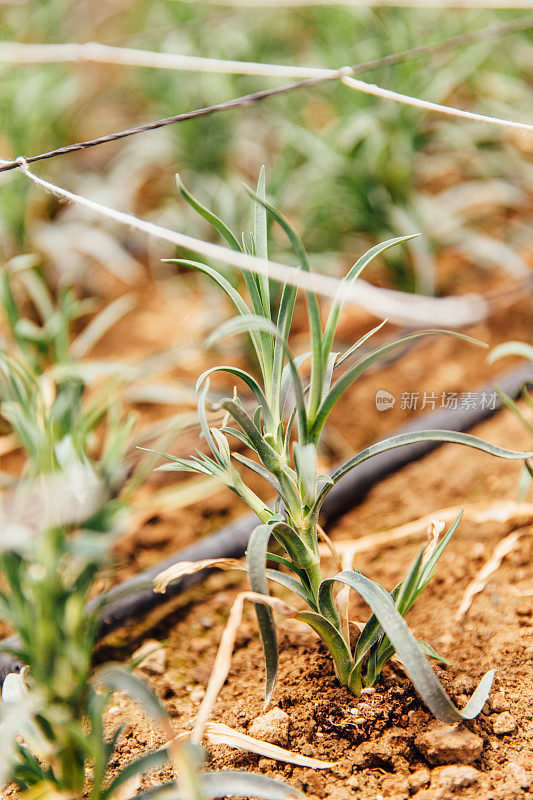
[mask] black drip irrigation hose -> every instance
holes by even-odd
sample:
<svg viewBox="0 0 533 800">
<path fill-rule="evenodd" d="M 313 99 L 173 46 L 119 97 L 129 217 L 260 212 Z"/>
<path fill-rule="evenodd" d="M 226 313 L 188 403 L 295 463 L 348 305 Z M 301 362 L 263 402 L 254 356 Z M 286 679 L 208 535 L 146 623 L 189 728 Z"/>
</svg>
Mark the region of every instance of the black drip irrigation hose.
<svg viewBox="0 0 533 800">
<path fill-rule="evenodd" d="M 206 569 L 186 576 L 168 585 L 165 595 L 153 592 L 153 580 L 158 573 L 177 562 L 219 558 L 240 558 L 245 554 L 251 532 L 258 523 L 254 514 L 248 514 L 128 580 L 90 602 L 87 607 L 88 612 L 102 606 L 99 633 L 100 639 L 132 620 L 136 620 L 158 606 L 181 594 L 204 580 L 214 570 Z M 331 489 L 323 505 L 321 519 L 326 525 L 356 507 L 364 498 L 369 489 L 404 466 L 423 457 L 440 446 L 439 442 L 425 441 L 385 452 L 361 464 Z M 464 432 L 494 415 L 502 406 L 499 398 L 494 405 L 477 403 L 469 407 L 454 409 L 444 408 L 424 413 L 389 435 L 397 435 L 420 430 L 437 429 Z M 533 365 L 525 364 L 503 375 L 498 381 L 499 388 L 510 397 L 516 397 L 524 386 L 533 381 Z M 20 670 L 20 663 L 9 653 L 0 653 L 0 685 L 8 673 Z M 494 392 L 493 382 L 480 387 L 475 394 L 479 397 L 484 393 L 488 395 Z M 14 636 L 2 641 L 3 646 L 17 648 L 18 638 Z"/>
</svg>

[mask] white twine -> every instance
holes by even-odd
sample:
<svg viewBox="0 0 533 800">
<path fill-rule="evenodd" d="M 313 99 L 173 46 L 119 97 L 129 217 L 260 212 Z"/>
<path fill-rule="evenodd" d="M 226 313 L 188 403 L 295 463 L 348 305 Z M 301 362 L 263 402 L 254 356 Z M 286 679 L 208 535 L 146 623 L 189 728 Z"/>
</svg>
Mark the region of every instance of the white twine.
<svg viewBox="0 0 533 800">
<path fill-rule="evenodd" d="M 33 44 L 10 42 L 0 42 L 0 61 L 8 63 L 96 63 L 117 64 L 162 69 L 249 75 L 271 77 L 310 78 L 324 77 L 335 74 L 338 70 L 297 66 L 268 64 L 190 56 L 141 50 L 105 45 L 94 42 L 79 44 Z"/>
<path fill-rule="evenodd" d="M 0 61 L 12 63 L 95 62 L 180 70 L 261 76 L 266 77 L 319 78 L 339 75 L 339 79 L 348 87 L 367 94 L 419 108 L 460 118 L 533 132 L 533 124 L 513 121 L 459 109 L 406 95 L 356 79 L 350 76 L 353 71 L 351 67 L 344 67 L 340 70 L 215 59 L 146 51 L 110 46 L 92 42 L 81 44 L 63 44 L 59 45 L 14 43 L 2 42 L 0 46 Z"/>
<path fill-rule="evenodd" d="M 524 131 L 533 131 L 533 124 L 512 121 L 489 116 L 455 108 L 416 98 L 389 90 L 375 85 L 364 82 L 349 76 L 340 79 L 343 83 L 353 89 L 385 99 L 396 101 L 404 104 L 457 117 L 489 123 L 506 127 L 518 128 Z"/>
<path fill-rule="evenodd" d="M 266 276 L 333 299 L 337 297 L 341 281 L 336 278 L 315 273 L 303 272 L 299 269 L 209 243 L 178 232 L 167 229 L 129 214 L 113 209 L 57 186 L 31 173 L 24 158 L 19 156 L 20 171 L 43 190 L 63 199 L 77 204 L 101 215 L 145 233 L 150 236 L 197 253 L 209 259 L 213 259 L 242 270 Z M 354 285 L 342 288 L 344 301 L 357 304 L 379 319 L 387 318 L 400 325 L 459 328 L 474 324 L 486 318 L 489 309 L 486 301 L 479 295 L 442 298 L 425 297 L 376 287 L 359 279 Z"/>
</svg>

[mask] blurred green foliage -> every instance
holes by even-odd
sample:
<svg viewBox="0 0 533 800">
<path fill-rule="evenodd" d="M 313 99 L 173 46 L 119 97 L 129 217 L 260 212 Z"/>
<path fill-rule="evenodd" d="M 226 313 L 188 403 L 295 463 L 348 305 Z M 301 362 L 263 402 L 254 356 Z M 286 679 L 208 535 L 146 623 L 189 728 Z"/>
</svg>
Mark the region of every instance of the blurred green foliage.
<svg viewBox="0 0 533 800">
<path fill-rule="evenodd" d="M 198 236 L 209 235 L 206 227 L 172 199 L 171 175 L 178 169 L 192 189 L 233 225 L 243 227 L 245 208 L 239 195 L 240 180 L 256 180 L 260 163 L 268 165 L 271 195 L 303 232 L 308 250 L 333 273 L 359 250 L 387 236 L 422 231 L 427 241 L 424 253 L 417 244 L 405 253 L 388 256 L 402 287 L 413 287 L 412 266 L 421 289 L 432 290 L 434 265 L 431 252 L 462 243 L 469 235 L 488 234 L 502 205 L 518 207 L 533 188 L 533 173 L 511 134 L 496 128 L 441 117 L 330 85 L 273 99 L 254 107 L 219 114 L 49 162 L 42 168 L 53 180 L 79 188 L 104 184 L 106 200 L 127 195 L 134 213 L 161 212 L 164 221 Z M 19 4 L 5 9 L 0 25 L 1 39 L 34 42 L 98 41 L 109 44 L 222 58 L 331 67 L 357 63 L 517 17 L 518 11 L 373 9 L 332 7 L 243 9 L 165 0 L 150 2 L 94 4 L 47 0 L 36 5 Z M 4 91 L 0 100 L 3 157 L 32 153 L 215 102 L 282 81 L 271 79 L 103 65 L 0 65 Z M 363 74 L 361 78 L 400 92 L 512 118 L 523 118 L 528 104 L 527 73 L 532 51 L 531 34 L 521 31 L 498 41 L 479 41 L 433 57 L 418 58 Z M 489 182 L 497 179 L 521 191 L 474 212 L 430 201 L 441 189 L 472 181 Z M 4 248 L 17 246 L 31 226 L 28 221 L 26 184 L 19 178 L 1 178 Z M 434 224 L 436 212 L 446 215 L 448 224 Z M 469 247 L 480 260 L 484 242 Z"/>
</svg>

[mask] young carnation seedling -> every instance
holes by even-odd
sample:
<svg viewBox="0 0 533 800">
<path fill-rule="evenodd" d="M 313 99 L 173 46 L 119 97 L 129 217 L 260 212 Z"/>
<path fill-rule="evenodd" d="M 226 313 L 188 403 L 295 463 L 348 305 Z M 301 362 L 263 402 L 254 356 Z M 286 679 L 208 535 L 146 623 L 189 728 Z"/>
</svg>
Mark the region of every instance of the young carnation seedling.
<svg viewBox="0 0 533 800">
<path fill-rule="evenodd" d="M 394 238 L 372 248 L 355 263 L 341 283 L 323 328 L 318 298 L 312 291 L 305 292 L 311 343 L 309 352 L 295 357 L 288 344 L 298 289 L 289 284 L 279 287 L 264 276 L 242 271 L 249 298 L 248 304 L 230 281 L 210 265 L 178 258 L 171 262 L 192 268 L 209 276 L 231 300 L 238 314 L 210 337 L 210 345 L 230 335 L 246 333 L 250 338 L 259 366 L 259 377 L 235 366 L 216 366 L 203 373 L 197 382 L 199 420 L 211 455 L 199 452 L 190 459 L 175 458 L 158 469 L 191 471 L 216 477 L 242 499 L 257 515 L 259 524 L 252 533 L 247 552 L 247 568 L 253 593 L 269 595 L 269 581 L 292 591 L 306 606 L 295 617 L 313 627 L 330 651 L 339 681 L 356 695 L 377 682 L 385 664 L 397 652 L 423 701 L 437 717 L 449 723 L 478 715 L 488 695 L 494 672 L 486 675 L 463 711 L 458 710 L 441 686 L 425 655 L 438 658 L 432 647 L 416 639 L 403 618 L 431 580 L 439 558 L 459 523 L 459 517 L 434 549 L 419 552 L 403 581 L 390 592 L 353 568 L 325 578 L 319 550 L 321 506 L 332 487 L 349 472 L 368 459 L 391 449 L 428 440 L 463 444 L 506 459 L 525 459 L 530 455 L 497 447 L 473 436 L 441 429 L 401 434 L 363 449 L 330 476 L 317 472 L 317 450 L 324 427 L 333 408 L 354 382 L 379 360 L 407 344 L 428 335 L 449 335 L 480 344 L 464 335 L 437 330 L 418 331 L 363 352 L 363 348 L 384 323 L 368 332 L 343 353 L 335 351 L 335 335 L 345 294 L 369 262 L 384 251 L 412 237 Z M 311 271 L 302 241 L 280 212 L 265 199 L 265 176 L 262 170 L 256 192 L 249 190 L 255 201 L 254 234 L 241 245 L 229 228 L 189 194 L 178 179 L 181 195 L 218 230 L 231 247 L 267 259 L 267 214 L 284 229 L 303 271 Z M 274 618 L 268 603 L 255 603 L 265 653 L 267 701 L 272 697 L 278 664 L 278 648 Z M 352 647 L 345 612 L 345 595 L 350 588 L 358 592 L 374 612 Z M 208 397 L 210 375 L 224 371 L 243 382 L 254 399 L 242 400 L 237 393 L 213 404 Z M 252 490 L 239 470 L 243 467 L 260 475 L 277 494 L 272 508 Z M 209 426 L 207 410 L 224 410 L 227 421 L 219 428 Z M 231 450 L 230 441 L 236 441 L 250 449 L 253 458 Z M 283 549 L 283 555 L 267 550 L 272 539 Z M 334 587 L 349 587 L 335 598 Z"/>
</svg>

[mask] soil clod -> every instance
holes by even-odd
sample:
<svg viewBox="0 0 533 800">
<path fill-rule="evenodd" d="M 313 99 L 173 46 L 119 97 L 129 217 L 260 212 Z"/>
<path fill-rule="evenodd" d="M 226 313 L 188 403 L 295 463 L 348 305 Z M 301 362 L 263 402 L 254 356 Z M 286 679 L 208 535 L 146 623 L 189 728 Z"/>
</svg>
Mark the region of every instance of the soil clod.
<svg viewBox="0 0 533 800">
<path fill-rule="evenodd" d="M 493 733 L 500 735 L 511 733 L 516 729 L 516 720 L 509 712 L 505 711 L 494 718 L 493 723 Z"/>
<path fill-rule="evenodd" d="M 428 762 L 435 765 L 452 764 L 456 763 L 469 764 L 481 756 L 483 748 L 483 739 L 462 726 L 449 726 L 437 724 L 415 738 L 415 746 Z"/>
<path fill-rule="evenodd" d="M 289 732 L 290 718 L 288 714 L 281 709 L 277 708 L 273 708 L 272 710 L 256 718 L 252 723 L 249 729 L 249 733 L 252 737 L 280 746 L 287 746 L 289 738 Z"/>
</svg>

